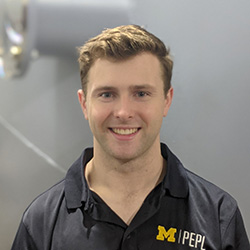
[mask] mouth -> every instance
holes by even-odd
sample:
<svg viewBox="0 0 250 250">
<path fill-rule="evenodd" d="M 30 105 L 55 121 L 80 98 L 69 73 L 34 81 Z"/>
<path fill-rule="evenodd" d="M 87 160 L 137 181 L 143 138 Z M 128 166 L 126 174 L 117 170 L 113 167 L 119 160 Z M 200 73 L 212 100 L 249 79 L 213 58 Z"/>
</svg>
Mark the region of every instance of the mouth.
<svg viewBox="0 0 250 250">
<path fill-rule="evenodd" d="M 120 128 L 110 128 L 110 130 L 114 133 L 118 135 L 131 135 L 136 133 L 141 129 L 139 128 L 128 128 L 124 129 Z"/>
</svg>

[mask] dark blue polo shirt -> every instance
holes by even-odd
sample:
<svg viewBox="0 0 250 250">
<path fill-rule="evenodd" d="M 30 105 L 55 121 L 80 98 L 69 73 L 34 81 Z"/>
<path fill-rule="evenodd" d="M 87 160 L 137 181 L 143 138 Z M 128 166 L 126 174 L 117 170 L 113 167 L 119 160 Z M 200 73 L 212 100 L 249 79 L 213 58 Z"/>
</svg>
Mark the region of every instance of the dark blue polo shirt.
<svg viewBox="0 0 250 250">
<path fill-rule="evenodd" d="M 231 196 L 214 185 L 185 169 L 181 163 L 165 144 L 161 144 L 162 154 L 167 161 L 167 173 L 162 183 L 155 187 L 145 200 L 142 206 L 128 227 L 103 201 L 98 195 L 89 190 L 84 174 L 84 167 L 93 156 L 93 149 L 86 149 L 78 160 L 72 165 L 64 179 L 34 200 L 24 214 L 12 248 L 14 250 L 34 249 L 41 250 L 134 250 L 154 250 L 173 249 L 183 250 L 187 249 L 212 250 L 250 250 L 249 243 L 243 223 L 241 215 L 236 202 Z"/>
</svg>

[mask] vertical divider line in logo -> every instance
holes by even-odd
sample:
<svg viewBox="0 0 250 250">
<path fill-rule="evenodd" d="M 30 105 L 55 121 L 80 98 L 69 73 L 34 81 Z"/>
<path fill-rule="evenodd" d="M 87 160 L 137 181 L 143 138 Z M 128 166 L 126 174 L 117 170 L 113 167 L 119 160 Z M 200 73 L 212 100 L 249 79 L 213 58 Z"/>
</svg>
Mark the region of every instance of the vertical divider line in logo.
<svg viewBox="0 0 250 250">
<path fill-rule="evenodd" d="M 181 241 L 182 230 L 182 229 L 179 230 L 178 243 L 179 245 Z"/>
</svg>

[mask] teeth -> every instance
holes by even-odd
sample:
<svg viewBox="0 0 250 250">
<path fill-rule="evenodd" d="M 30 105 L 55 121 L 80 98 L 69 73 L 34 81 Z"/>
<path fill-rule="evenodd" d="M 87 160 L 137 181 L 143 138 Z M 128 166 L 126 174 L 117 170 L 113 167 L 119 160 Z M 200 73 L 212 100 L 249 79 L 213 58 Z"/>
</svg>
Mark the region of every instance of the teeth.
<svg viewBox="0 0 250 250">
<path fill-rule="evenodd" d="M 114 128 L 112 129 L 116 134 L 125 135 L 129 135 L 134 133 L 139 129 L 134 128 L 130 129 L 120 129 Z"/>
</svg>

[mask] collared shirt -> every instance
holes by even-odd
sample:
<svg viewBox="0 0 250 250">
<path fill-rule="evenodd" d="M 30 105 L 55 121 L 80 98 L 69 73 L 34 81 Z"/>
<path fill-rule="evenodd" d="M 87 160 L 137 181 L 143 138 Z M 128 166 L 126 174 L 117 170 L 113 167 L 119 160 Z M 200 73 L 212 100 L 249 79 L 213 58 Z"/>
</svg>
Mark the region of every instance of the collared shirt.
<svg viewBox="0 0 250 250">
<path fill-rule="evenodd" d="M 167 172 L 163 182 L 154 188 L 147 197 L 140 209 L 133 219 L 130 225 L 126 225 L 107 205 L 100 197 L 89 189 L 84 174 L 85 165 L 93 156 L 93 149 L 86 149 L 81 156 L 70 168 L 65 178 L 33 201 L 24 214 L 11 250 L 114 250 L 154 250 L 173 249 L 183 250 L 187 249 L 212 250 L 250 250 L 249 243 L 243 223 L 241 215 L 236 202 L 231 196 L 219 188 L 184 168 L 182 164 L 166 145 L 161 144 L 162 155 L 167 161 Z"/>
</svg>

